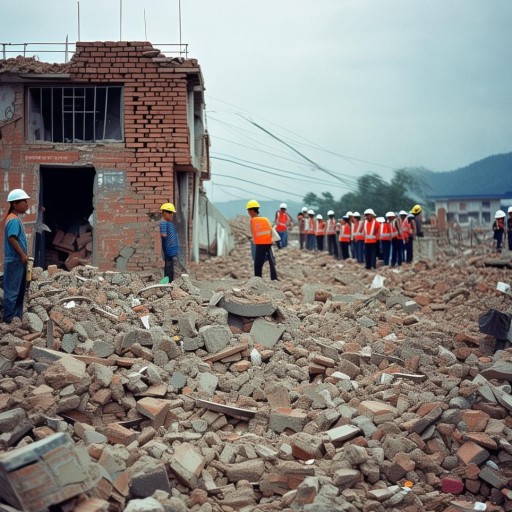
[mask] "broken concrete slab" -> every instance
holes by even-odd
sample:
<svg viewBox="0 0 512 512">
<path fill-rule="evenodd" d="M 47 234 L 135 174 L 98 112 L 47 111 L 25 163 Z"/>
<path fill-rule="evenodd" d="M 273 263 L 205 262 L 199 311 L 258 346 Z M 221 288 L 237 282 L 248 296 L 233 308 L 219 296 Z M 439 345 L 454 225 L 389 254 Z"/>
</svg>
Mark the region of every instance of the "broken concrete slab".
<svg viewBox="0 0 512 512">
<path fill-rule="evenodd" d="M 251 328 L 250 333 L 253 338 L 255 343 L 263 346 L 267 348 L 273 348 L 281 338 L 286 329 L 285 325 L 277 325 L 258 318 L 253 324 Z"/>
</svg>

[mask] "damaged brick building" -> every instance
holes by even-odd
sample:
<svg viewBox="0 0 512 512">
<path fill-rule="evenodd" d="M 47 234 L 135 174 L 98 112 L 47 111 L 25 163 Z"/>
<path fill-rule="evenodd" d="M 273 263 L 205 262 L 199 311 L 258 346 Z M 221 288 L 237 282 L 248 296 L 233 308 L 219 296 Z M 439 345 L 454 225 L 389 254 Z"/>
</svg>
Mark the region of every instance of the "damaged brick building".
<svg viewBox="0 0 512 512">
<path fill-rule="evenodd" d="M 78 263 L 88 262 L 104 270 L 149 270 L 160 266 L 158 223 L 160 204 L 173 201 L 177 209 L 175 221 L 183 249 L 180 256 L 185 261 L 198 259 L 201 182 L 210 177 L 207 134 L 204 128 L 204 84 L 200 67 L 195 59 L 166 56 L 147 42 L 79 42 L 70 62 L 63 64 L 42 63 L 33 58 L 18 57 L 0 60 L 0 166 L 3 184 L 0 194 L 0 214 L 6 214 L 8 190 L 21 187 L 31 196 L 30 211 L 24 218 L 37 265 L 46 268 L 50 263 L 70 267 Z"/>
</svg>

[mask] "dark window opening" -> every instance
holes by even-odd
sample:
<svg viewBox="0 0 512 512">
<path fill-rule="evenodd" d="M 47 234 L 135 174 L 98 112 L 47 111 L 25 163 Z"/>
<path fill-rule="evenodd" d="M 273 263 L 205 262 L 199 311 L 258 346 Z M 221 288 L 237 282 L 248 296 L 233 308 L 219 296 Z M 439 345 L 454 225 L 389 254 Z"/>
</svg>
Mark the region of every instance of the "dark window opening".
<svg viewBox="0 0 512 512">
<path fill-rule="evenodd" d="M 89 86 L 87 87 L 30 87 L 28 93 L 28 124 L 30 141 L 40 141 L 74 143 L 105 141 L 122 141 L 122 87 L 116 86 Z"/>
<path fill-rule="evenodd" d="M 53 265 L 69 270 L 78 265 L 92 263 L 93 243 L 93 232 L 92 221 L 95 172 L 93 168 L 62 167 L 42 166 L 40 172 L 40 178 L 39 218 L 36 224 L 35 265 L 44 268 Z M 43 228 L 43 224 L 49 228 L 50 232 Z"/>
</svg>

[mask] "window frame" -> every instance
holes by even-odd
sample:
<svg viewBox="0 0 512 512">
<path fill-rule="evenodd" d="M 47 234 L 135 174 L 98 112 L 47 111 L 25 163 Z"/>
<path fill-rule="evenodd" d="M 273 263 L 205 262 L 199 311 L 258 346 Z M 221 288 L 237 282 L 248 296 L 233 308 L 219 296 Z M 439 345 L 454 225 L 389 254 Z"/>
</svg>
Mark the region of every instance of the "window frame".
<svg viewBox="0 0 512 512">
<path fill-rule="evenodd" d="M 26 92 L 27 117 L 26 136 L 28 143 L 53 143 L 76 144 L 115 143 L 124 142 L 124 86 L 120 84 L 84 84 L 44 85 L 38 84 L 28 86 Z M 113 137 L 106 138 L 108 126 L 113 120 L 117 124 L 112 124 L 113 131 L 109 132 Z M 37 135 L 37 129 L 42 130 L 42 135 Z M 38 126 L 36 119 L 38 114 L 40 117 Z M 92 137 L 86 137 L 86 133 L 92 133 Z M 101 137 L 97 136 L 101 131 Z"/>
</svg>

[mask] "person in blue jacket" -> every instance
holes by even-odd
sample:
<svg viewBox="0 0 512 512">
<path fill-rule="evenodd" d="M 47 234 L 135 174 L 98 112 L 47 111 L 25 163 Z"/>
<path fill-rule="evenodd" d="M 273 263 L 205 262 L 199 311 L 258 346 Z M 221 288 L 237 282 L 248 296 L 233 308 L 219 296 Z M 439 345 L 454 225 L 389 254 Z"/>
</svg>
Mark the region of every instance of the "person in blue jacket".
<svg viewBox="0 0 512 512">
<path fill-rule="evenodd" d="M 174 213 L 176 213 L 175 206 L 171 203 L 163 203 L 160 208 L 163 219 L 160 223 L 160 232 L 162 244 L 162 255 L 164 259 L 164 276 L 168 278 L 170 283 L 174 278 L 174 261 L 179 253 L 179 241 L 175 227 L 172 221 Z"/>
<path fill-rule="evenodd" d="M 14 189 L 8 194 L 7 201 L 11 204 L 4 220 L 4 281 L 3 322 L 10 323 L 16 317 L 22 320 L 24 299 L 26 288 L 26 269 L 29 258 L 27 252 L 27 240 L 24 226 L 20 217 L 28 211 L 28 201 L 29 197 L 23 189 Z"/>
</svg>

